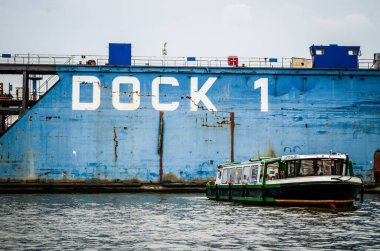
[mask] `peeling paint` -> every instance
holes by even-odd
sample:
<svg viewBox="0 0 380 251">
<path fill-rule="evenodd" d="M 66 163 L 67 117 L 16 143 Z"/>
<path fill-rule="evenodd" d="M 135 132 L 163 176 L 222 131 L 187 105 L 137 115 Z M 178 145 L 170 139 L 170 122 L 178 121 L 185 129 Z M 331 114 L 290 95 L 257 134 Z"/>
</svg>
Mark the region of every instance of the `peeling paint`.
<svg viewBox="0 0 380 251">
<path fill-rule="evenodd" d="M 46 121 L 48 121 L 54 119 L 60 119 L 60 116 L 46 116 L 45 119 L 46 117 Z"/>
<path fill-rule="evenodd" d="M 270 147 L 266 155 L 266 157 L 276 157 L 276 153 L 274 149 L 272 148 L 274 147 Z"/>
<path fill-rule="evenodd" d="M 182 180 L 181 178 L 172 173 L 165 173 L 164 175 L 163 173 L 162 182 L 181 182 Z"/>
</svg>

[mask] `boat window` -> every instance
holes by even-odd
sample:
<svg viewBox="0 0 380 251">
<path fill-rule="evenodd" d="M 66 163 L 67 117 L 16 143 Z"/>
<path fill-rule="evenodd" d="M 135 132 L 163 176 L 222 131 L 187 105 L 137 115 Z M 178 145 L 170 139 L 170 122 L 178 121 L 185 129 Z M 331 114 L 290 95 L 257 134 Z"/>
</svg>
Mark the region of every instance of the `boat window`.
<svg viewBox="0 0 380 251">
<path fill-rule="evenodd" d="M 333 164 L 333 161 L 329 159 L 325 159 L 327 160 L 323 160 L 323 175 L 331 175 L 332 172 L 331 171 L 332 168 L 331 168 Z"/>
<path fill-rule="evenodd" d="M 224 168 L 222 171 L 222 184 L 226 184 L 228 180 L 229 174 L 229 170 L 231 169 Z"/>
<path fill-rule="evenodd" d="M 318 159 L 319 160 L 315 160 L 314 164 L 314 168 L 316 171 L 315 175 L 324 175 L 326 167 L 325 169 L 325 167 L 324 160 Z"/>
<path fill-rule="evenodd" d="M 257 183 L 258 174 L 259 168 L 259 166 L 255 165 L 257 166 L 252 166 L 251 169 L 252 167 L 251 172 L 250 183 Z"/>
<path fill-rule="evenodd" d="M 236 168 L 232 168 L 228 169 L 230 170 L 228 183 L 232 184 L 236 183 Z"/>
<path fill-rule="evenodd" d="M 286 171 L 287 177 L 304 176 L 332 175 L 346 175 L 347 169 L 345 160 L 339 159 L 301 159 L 303 160 L 286 161 Z"/>
<path fill-rule="evenodd" d="M 236 181 L 236 168 L 225 168 L 223 169 L 222 180 L 222 184 L 234 184 Z"/>
<path fill-rule="evenodd" d="M 301 160 L 301 164 L 300 169 L 299 176 L 311 176 L 324 175 L 328 175 L 328 173 L 331 173 L 331 169 L 332 163 L 330 159 L 324 160 L 318 159 L 314 159 L 312 160 Z"/>
<path fill-rule="evenodd" d="M 271 163 L 267 165 L 267 169 L 266 180 L 271 180 L 278 179 L 279 177 L 279 163 L 277 162 L 273 163 Z"/>
<path fill-rule="evenodd" d="M 258 173 L 259 175 L 259 183 L 262 183 L 263 182 L 264 172 L 264 168 L 265 170 L 264 166 L 261 166 L 259 169 Z"/>
<path fill-rule="evenodd" d="M 300 166 L 298 175 L 301 176 L 307 176 L 328 175 L 342 175 L 344 172 L 345 167 L 345 163 L 343 160 L 337 159 L 339 160 L 325 159 L 312 159 L 308 160 L 301 160 L 300 162 Z M 288 166 L 288 174 L 289 172 L 289 164 Z"/>
<path fill-rule="evenodd" d="M 287 172 L 287 177 L 293 177 L 295 176 L 296 164 L 298 162 L 294 161 L 288 161 L 287 164 L 287 168 L 286 166 Z"/>
<path fill-rule="evenodd" d="M 341 175 L 342 173 L 342 160 L 335 160 L 334 163 L 334 165 L 331 172 L 333 176 L 334 175 Z"/>
<path fill-rule="evenodd" d="M 241 167 L 240 167 L 236 169 L 236 183 L 241 184 L 242 180 L 242 175 L 243 171 Z"/>
<path fill-rule="evenodd" d="M 341 167 L 340 174 L 343 175 L 348 175 L 348 172 L 346 166 L 346 162 L 347 164 L 346 160 L 341 160 Z"/>
<path fill-rule="evenodd" d="M 301 165 L 300 167 L 299 176 L 310 176 L 315 174 L 314 169 L 314 160 L 301 160 Z"/>
<path fill-rule="evenodd" d="M 320 175 L 339 175 L 343 174 L 343 170 L 345 169 L 345 164 L 343 160 L 339 160 L 323 159 L 324 160 L 318 160 L 318 164 L 321 161 L 322 163 L 321 167 L 319 168 L 318 173 Z"/>
<path fill-rule="evenodd" d="M 251 167 L 249 166 L 244 166 L 243 169 L 243 174 L 242 183 L 244 184 L 251 183 Z"/>
</svg>

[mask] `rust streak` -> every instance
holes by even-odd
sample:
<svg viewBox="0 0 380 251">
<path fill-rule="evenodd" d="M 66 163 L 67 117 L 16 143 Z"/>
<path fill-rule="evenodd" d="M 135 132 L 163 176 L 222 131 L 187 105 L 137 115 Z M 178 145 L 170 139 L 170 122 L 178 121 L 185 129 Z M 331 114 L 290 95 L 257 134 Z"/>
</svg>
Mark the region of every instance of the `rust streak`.
<svg viewBox="0 0 380 251">
<path fill-rule="evenodd" d="M 113 137 L 114 143 L 114 156 L 115 162 L 117 162 L 118 156 L 118 141 L 117 136 L 116 127 L 114 127 L 114 139 Z"/>
<path fill-rule="evenodd" d="M 218 120 L 217 124 L 221 125 L 225 124 L 229 124 L 233 122 L 231 121 L 227 120 L 223 120 L 219 122 Z"/>
<path fill-rule="evenodd" d="M 203 127 L 211 127 L 215 128 L 220 127 L 224 127 L 221 125 L 212 125 L 202 124 Z"/>
<path fill-rule="evenodd" d="M 164 122 L 163 118 L 164 112 L 162 111 L 160 111 L 159 122 L 159 129 L 158 146 L 158 152 L 160 155 L 160 167 L 159 171 L 160 179 L 160 183 L 162 183 L 163 179 L 163 140 Z"/>
</svg>

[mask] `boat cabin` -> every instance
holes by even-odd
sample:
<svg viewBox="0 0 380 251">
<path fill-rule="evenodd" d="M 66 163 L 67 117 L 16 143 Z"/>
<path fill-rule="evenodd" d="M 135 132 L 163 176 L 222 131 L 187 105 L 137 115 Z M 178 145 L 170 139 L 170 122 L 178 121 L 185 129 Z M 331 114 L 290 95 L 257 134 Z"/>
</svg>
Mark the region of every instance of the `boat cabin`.
<svg viewBox="0 0 380 251">
<path fill-rule="evenodd" d="M 266 181 L 273 181 L 287 178 L 291 178 L 311 176 L 332 176 L 336 175 L 343 176 L 353 175 L 352 168 L 352 164 L 346 155 L 342 154 L 312 154 L 308 155 L 289 155 L 278 158 L 261 158 L 239 163 L 226 163 L 218 166 L 216 184 L 262 184 Z"/>
</svg>

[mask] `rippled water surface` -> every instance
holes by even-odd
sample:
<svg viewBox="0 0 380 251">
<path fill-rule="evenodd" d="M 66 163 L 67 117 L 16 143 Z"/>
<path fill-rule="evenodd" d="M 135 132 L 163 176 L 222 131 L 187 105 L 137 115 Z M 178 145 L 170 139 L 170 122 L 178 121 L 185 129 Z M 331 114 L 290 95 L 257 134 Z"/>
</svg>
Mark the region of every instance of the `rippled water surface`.
<svg viewBox="0 0 380 251">
<path fill-rule="evenodd" d="M 8 250 L 30 249 L 67 250 L 71 249 L 106 250 L 125 250 L 129 249 L 142 250 L 170 250 L 261 249 L 279 250 L 332 249 L 380 249 L 380 195 L 366 195 L 364 203 L 356 210 L 346 210 L 303 208 L 260 207 L 207 200 L 203 194 L 98 194 L 94 195 L 72 194 L 17 195 L 0 195 L 0 248 Z"/>
</svg>

